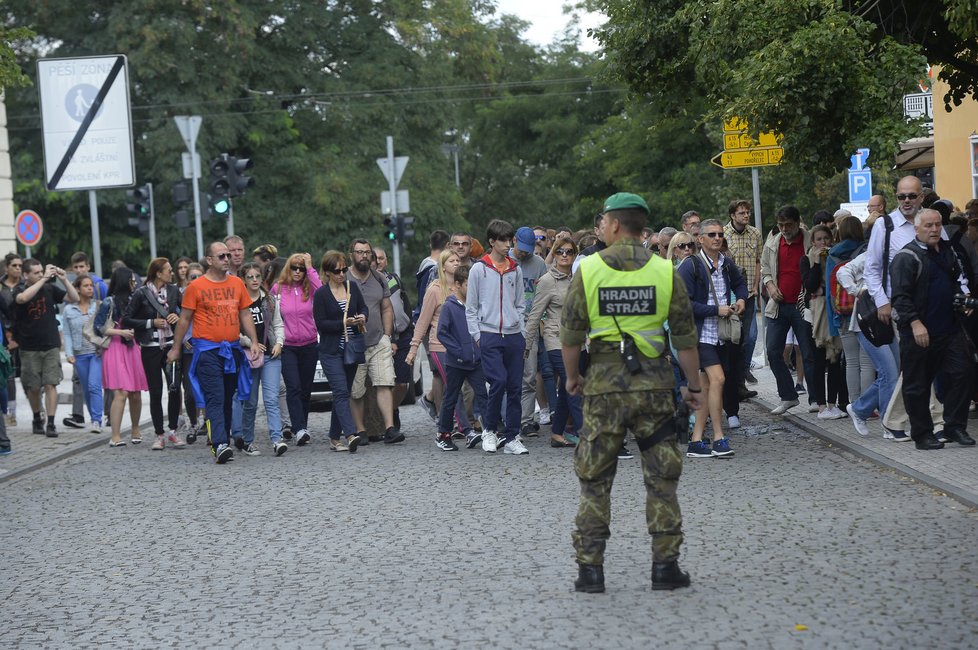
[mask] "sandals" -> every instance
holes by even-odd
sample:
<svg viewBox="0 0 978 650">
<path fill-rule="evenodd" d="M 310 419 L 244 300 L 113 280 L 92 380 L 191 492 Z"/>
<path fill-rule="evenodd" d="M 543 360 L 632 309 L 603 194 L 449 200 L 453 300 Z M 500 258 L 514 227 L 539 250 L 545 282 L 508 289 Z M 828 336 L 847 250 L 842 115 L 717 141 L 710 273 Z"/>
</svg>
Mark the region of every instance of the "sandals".
<svg viewBox="0 0 978 650">
<path fill-rule="evenodd" d="M 563 440 L 559 440 L 552 437 L 550 440 L 550 447 L 556 448 L 575 447 L 575 444 L 565 439 Z"/>
<path fill-rule="evenodd" d="M 108 444 L 109 447 L 124 447 L 127 445 L 126 441 L 122 440 L 118 440 L 120 441 L 110 441 Z"/>
<path fill-rule="evenodd" d="M 131 444 L 136 445 L 140 444 L 142 442 L 142 438 L 138 436 L 138 438 L 135 437 L 130 439 Z"/>
</svg>

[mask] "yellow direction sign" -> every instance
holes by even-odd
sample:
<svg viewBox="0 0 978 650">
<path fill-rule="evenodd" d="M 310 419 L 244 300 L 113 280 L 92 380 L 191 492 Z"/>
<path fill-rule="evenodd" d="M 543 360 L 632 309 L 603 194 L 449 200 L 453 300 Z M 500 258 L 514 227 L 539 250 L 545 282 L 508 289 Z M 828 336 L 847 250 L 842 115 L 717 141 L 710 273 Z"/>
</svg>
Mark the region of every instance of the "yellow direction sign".
<svg viewBox="0 0 978 650">
<path fill-rule="evenodd" d="M 711 159 L 711 163 L 725 169 L 744 168 L 748 167 L 777 165 L 781 164 L 784 152 L 783 147 L 762 147 L 730 151 L 726 150 L 716 155 Z"/>
</svg>

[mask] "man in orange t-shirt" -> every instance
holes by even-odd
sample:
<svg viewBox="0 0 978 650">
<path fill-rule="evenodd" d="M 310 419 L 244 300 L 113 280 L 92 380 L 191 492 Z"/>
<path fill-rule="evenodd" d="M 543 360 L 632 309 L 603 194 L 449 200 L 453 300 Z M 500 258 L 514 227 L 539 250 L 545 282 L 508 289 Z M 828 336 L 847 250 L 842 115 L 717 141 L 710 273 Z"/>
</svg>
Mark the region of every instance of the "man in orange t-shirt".
<svg viewBox="0 0 978 650">
<path fill-rule="evenodd" d="M 189 371 L 195 395 L 202 396 L 207 417 L 208 437 L 216 462 L 221 465 L 234 458 L 229 443 L 233 397 L 237 390 L 240 399 L 247 399 L 250 392 L 250 364 L 246 362 L 245 355 L 254 356 L 264 353 L 264 345 L 253 345 L 246 354 L 238 343 L 241 330 L 253 341 L 258 340 L 249 307 L 252 302 L 241 279 L 228 274 L 230 255 L 224 243 L 216 242 L 207 246 L 206 257 L 209 265 L 206 273 L 189 284 L 184 293 L 181 314 L 174 333 L 175 341 L 181 341 L 192 322 L 194 355 Z M 181 354 L 180 345 L 175 345 L 167 357 L 167 361 L 177 361 Z"/>
</svg>

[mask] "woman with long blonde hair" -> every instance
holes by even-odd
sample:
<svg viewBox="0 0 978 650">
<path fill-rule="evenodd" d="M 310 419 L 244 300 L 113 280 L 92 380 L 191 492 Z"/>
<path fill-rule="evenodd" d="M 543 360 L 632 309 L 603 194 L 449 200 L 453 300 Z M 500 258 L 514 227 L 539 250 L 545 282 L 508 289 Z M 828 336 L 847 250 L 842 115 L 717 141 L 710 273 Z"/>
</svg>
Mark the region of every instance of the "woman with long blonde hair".
<svg viewBox="0 0 978 650">
<path fill-rule="evenodd" d="M 313 264 L 310 253 L 295 253 L 290 256 L 277 281 L 272 287 L 270 293 L 279 297 L 280 312 L 284 326 L 284 336 L 281 354 L 283 376 L 286 388 L 286 399 L 296 445 L 304 446 L 312 439 L 307 429 L 309 405 L 318 357 L 317 344 L 317 330 L 313 315 L 313 295 L 323 284 Z"/>
<path fill-rule="evenodd" d="M 414 362 L 419 346 L 427 338 L 426 346 L 433 378 L 430 398 L 424 395 L 421 396 L 421 404 L 436 423 L 441 407 L 441 402 L 447 379 L 444 362 L 445 348 L 437 338 L 438 322 L 442 307 L 445 301 L 451 294 L 455 269 L 460 265 L 461 261 L 458 255 L 447 248 L 440 254 L 437 265 L 437 278 L 426 290 L 406 361 L 410 366 Z M 456 418 L 462 432 L 467 433 L 471 426 L 466 414 L 464 403 L 460 397 L 456 413 Z"/>
</svg>

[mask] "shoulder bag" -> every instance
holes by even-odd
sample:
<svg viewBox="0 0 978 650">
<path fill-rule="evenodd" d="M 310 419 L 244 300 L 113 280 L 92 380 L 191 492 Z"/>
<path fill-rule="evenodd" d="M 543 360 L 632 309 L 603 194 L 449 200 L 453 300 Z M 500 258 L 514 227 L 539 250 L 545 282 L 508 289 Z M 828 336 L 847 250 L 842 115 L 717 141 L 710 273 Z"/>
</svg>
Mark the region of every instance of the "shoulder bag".
<svg viewBox="0 0 978 650">
<path fill-rule="evenodd" d="M 718 338 L 720 341 L 729 342 L 736 345 L 740 343 L 742 332 L 742 323 L 739 315 L 731 311 L 726 317 L 722 317 L 718 316 Z M 718 299 L 712 279 L 712 275 L 707 267 L 707 275 L 711 292 L 717 307 L 721 304 Z M 705 262 L 701 261 L 705 265 Z"/>
<path fill-rule="evenodd" d="M 111 336 L 104 336 L 96 333 L 94 326 L 95 319 L 102 303 L 97 303 L 90 307 L 91 313 L 83 326 L 82 333 L 83 337 L 96 347 L 97 351 L 107 349 L 111 342 Z M 111 298 L 107 298 L 104 302 L 108 301 L 110 305 L 110 314 L 111 312 Z"/>
<path fill-rule="evenodd" d="M 365 352 L 366 348 L 364 335 L 358 332 L 352 338 L 349 333 L 350 328 L 346 324 L 349 306 L 352 299 L 349 280 L 346 284 L 347 294 L 347 298 L 343 314 L 344 344 L 344 365 L 357 365 L 366 363 Z"/>
</svg>

